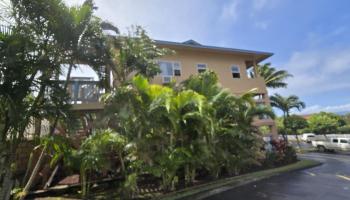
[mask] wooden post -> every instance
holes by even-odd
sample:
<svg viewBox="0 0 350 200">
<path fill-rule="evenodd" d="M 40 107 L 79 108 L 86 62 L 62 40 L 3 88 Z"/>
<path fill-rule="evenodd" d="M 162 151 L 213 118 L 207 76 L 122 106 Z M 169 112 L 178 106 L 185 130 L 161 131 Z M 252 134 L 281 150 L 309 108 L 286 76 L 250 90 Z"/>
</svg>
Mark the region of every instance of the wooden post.
<svg viewBox="0 0 350 200">
<path fill-rule="evenodd" d="M 258 68 L 255 57 L 253 57 L 253 65 L 254 73 L 255 77 L 253 78 L 260 77 L 259 73 L 258 72 Z"/>
</svg>

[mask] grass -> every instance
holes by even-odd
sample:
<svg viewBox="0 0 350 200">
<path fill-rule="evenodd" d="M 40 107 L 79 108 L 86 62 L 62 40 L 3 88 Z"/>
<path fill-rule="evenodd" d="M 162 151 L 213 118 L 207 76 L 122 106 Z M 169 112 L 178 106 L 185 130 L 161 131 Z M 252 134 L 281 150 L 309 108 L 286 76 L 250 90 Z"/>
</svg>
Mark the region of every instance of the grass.
<svg viewBox="0 0 350 200">
<path fill-rule="evenodd" d="M 239 176 L 227 178 L 222 179 L 208 183 L 188 188 L 171 193 L 161 196 L 155 199 L 166 200 L 190 199 L 199 199 L 234 188 L 238 186 L 264 179 L 284 173 L 314 167 L 320 165 L 321 163 L 311 160 L 302 160 L 295 163 L 288 165 L 280 167 L 251 173 Z"/>
</svg>

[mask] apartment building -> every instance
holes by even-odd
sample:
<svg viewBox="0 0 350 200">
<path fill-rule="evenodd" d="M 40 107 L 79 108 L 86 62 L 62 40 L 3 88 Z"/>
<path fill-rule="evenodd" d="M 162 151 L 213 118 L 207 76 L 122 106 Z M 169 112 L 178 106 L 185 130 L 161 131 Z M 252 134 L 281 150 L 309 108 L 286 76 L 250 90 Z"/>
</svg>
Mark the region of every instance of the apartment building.
<svg viewBox="0 0 350 200">
<path fill-rule="evenodd" d="M 202 45 L 192 39 L 182 43 L 156 40 L 157 46 L 174 50 L 175 54 L 165 56 L 158 59 L 159 64 L 162 72 L 153 79 L 151 83 L 160 84 L 170 83 L 173 80 L 180 82 L 186 79 L 191 75 L 200 73 L 208 69 L 215 71 L 218 76 L 220 84 L 225 88 L 228 88 L 233 94 L 238 95 L 245 93 L 251 89 L 255 89 L 255 99 L 258 105 L 269 105 L 268 92 L 264 80 L 256 73 L 257 69 L 257 64 L 273 55 L 272 53 L 238 49 L 218 47 Z M 89 79 L 88 77 L 77 77 L 72 79 L 72 83 L 69 89 L 72 96 L 73 109 L 80 111 L 93 111 L 103 109 L 103 105 L 96 100 L 104 91 L 97 87 L 97 82 Z M 272 134 L 277 134 L 275 121 L 266 116 L 262 116 L 255 120 L 254 125 L 259 126 L 265 126 L 269 127 Z"/>
<path fill-rule="evenodd" d="M 255 88 L 255 99 L 257 104 L 269 105 L 268 92 L 263 78 L 257 73 L 257 64 L 273 55 L 272 53 L 220 47 L 209 46 L 203 45 L 193 40 L 189 40 L 182 43 L 163 41 L 156 41 L 157 46 L 174 50 L 176 53 L 172 55 L 165 56 L 159 59 L 159 64 L 162 72 L 154 78 L 153 83 L 160 84 L 168 83 L 173 80 L 180 82 L 186 79 L 191 75 L 200 73 L 208 69 L 216 72 L 222 87 L 227 88 L 235 95 L 240 95 L 245 93 L 250 90 Z M 273 120 L 266 116 L 262 116 L 255 120 L 254 125 L 259 126 L 266 126 L 270 128 L 271 133 L 277 134 L 277 132 L 274 120 Z"/>
</svg>

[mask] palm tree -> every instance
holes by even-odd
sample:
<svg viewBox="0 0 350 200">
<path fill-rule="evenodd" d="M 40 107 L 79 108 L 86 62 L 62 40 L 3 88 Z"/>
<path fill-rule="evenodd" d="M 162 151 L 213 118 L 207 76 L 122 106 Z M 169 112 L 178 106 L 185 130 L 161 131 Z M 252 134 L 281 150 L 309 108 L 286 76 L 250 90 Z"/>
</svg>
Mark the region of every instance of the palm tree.
<svg viewBox="0 0 350 200">
<path fill-rule="evenodd" d="M 230 174 L 236 174 L 245 167 L 251 164 L 257 163 L 260 146 L 259 138 L 256 127 L 252 125 L 254 118 L 263 114 L 274 118 L 274 114 L 269 107 L 256 106 L 254 101 L 252 98 L 252 90 L 240 96 L 234 96 L 228 91 L 219 86 L 217 75 L 213 72 L 209 70 L 196 76 L 192 76 L 181 84 L 186 89 L 191 89 L 206 97 L 212 110 L 211 117 L 214 129 L 213 133 L 207 140 L 207 147 L 210 151 L 205 155 L 209 156 L 208 161 L 205 166 L 212 174 L 213 178 L 217 178 L 223 166 Z"/>
<path fill-rule="evenodd" d="M 284 127 L 286 127 L 285 120 L 290 116 L 290 112 L 292 109 L 296 109 L 300 111 L 306 107 L 305 103 L 300 100 L 296 95 L 292 95 L 287 97 L 284 97 L 279 94 L 274 94 L 274 95 L 270 97 L 271 105 L 273 107 L 280 109 L 283 113 L 283 121 Z"/>
<path fill-rule="evenodd" d="M 45 41 L 52 41 L 52 44 L 44 46 L 51 46 L 58 49 L 50 54 L 58 56 L 48 60 L 57 60 L 55 65 L 57 69 L 54 74 L 61 74 L 63 64 L 68 64 L 68 70 L 65 82 L 60 91 L 64 91 L 61 96 L 55 96 L 58 102 L 57 105 L 67 105 L 66 101 L 67 97 L 65 92 L 67 88 L 69 83 L 72 69 L 76 67 L 76 62 L 85 63 L 92 67 L 101 78 L 103 75 L 101 66 L 105 65 L 105 61 L 108 56 L 107 48 L 102 45 L 105 39 L 102 34 L 101 21 L 93 15 L 94 6 L 91 0 L 86 0 L 81 6 L 75 7 L 69 7 L 58 1 L 49 1 L 45 2 L 50 9 L 50 13 L 45 10 L 38 12 L 31 7 L 39 7 L 45 3 L 33 4 L 28 4 L 14 3 L 14 9 L 19 12 L 18 16 L 24 16 L 15 21 L 28 20 L 32 27 L 41 27 L 40 32 L 43 35 L 35 36 Z M 41 165 L 45 151 L 48 149 L 44 146 L 33 170 L 23 190 L 23 194 L 20 199 L 24 199 L 26 194 L 30 189 Z M 62 106 L 58 106 L 54 109 L 53 116 L 53 121 L 49 135 L 52 135 L 57 125 L 59 120 L 62 116 Z M 45 22 L 39 22 L 32 20 L 34 15 L 42 17 Z M 52 72 L 45 77 L 44 81 L 50 81 L 52 77 Z M 39 94 L 44 93 L 46 89 L 43 84 L 40 88 Z M 58 15 L 52 16 L 52 11 L 59 13 Z M 36 28 L 34 33 L 39 32 Z M 48 68 L 46 63 L 45 68 L 53 70 Z M 50 31 L 42 31 L 47 29 Z"/>
<path fill-rule="evenodd" d="M 290 75 L 286 70 L 277 70 L 276 68 L 272 67 L 271 68 L 271 63 L 267 63 L 263 65 L 259 65 L 258 68 L 257 72 L 258 72 L 260 76 L 264 78 L 266 86 L 270 88 L 285 88 L 287 87 L 287 83 L 285 81 L 288 77 L 292 77 L 291 73 Z"/>
</svg>

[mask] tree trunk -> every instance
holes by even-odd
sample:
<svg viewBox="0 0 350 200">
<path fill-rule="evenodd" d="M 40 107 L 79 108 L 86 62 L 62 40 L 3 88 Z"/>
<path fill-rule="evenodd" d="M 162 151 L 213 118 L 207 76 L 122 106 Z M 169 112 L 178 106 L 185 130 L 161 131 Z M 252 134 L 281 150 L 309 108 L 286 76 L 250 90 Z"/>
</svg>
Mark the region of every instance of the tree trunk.
<svg viewBox="0 0 350 200">
<path fill-rule="evenodd" d="M 121 166 L 122 174 L 125 175 L 125 165 L 122 155 L 122 153 L 118 153 L 119 155 L 118 154 L 121 164 Z"/>
<path fill-rule="evenodd" d="M 298 143 L 299 150 L 301 150 L 301 147 L 299 138 L 297 134 L 295 134 L 297 141 L 297 145 Z"/>
<path fill-rule="evenodd" d="M 10 198 L 11 192 L 14 182 L 13 178 L 12 177 L 11 167 L 9 165 L 5 170 L 5 174 L 4 178 L 2 182 L 2 185 L 0 189 L 0 199 L 7 200 L 11 199 Z"/>
<path fill-rule="evenodd" d="M 31 188 L 35 178 L 39 171 L 42 163 L 44 159 L 44 155 L 46 151 L 47 147 L 45 146 L 42 151 L 35 166 L 29 179 L 23 190 L 23 194 L 21 195 L 20 200 L 24 200 L 24 199 Z"/>
<path fill-rule="evenodd" d="M 42 120 L 38 118 L 35 118 L 34 125 L 34 130 L 35 128 L 34 133 L 34 137 L 36 138 L 40 138 L 41 132 L 41 124 Z"/>
<path fill-rule="evenodd" d="M 288 113 L 284 112 L 283 117 L 283 125 L 285 130 L 286 130 L 286 122 L 285 121 L 288 116 L 289 116 L 288 112 L 286 112 Z M 287 144 L 288 146 L 288 137 L 287 137 L 285 132 L 283 133 L 283 137 L 285 141 Z"/>
<path fill-rule="evenodd" d="M 6 173 L 3 174 L 5 174 L 2 181 L 2 185 L 0 188 L 0 199 L 9 200 L 11 195 L 11 191 L 14 185 L 15 181 L 13 176 L 12 165 L 14 161 L 15 163 L 16 153 L 16 149 L 13 144 L 9 143 L 11 144 L 4 150 L 6 151 L 4 161 L 3 159 L 5 168 L 2 170 Z"/>
<path fill-rule="evenodd" d="M 32 165 L 34 152 L 32 151 L 30 154 L 29 160 L 27 166 L 26 172 L 24 178 L 23 176 L 22 185 L 24 186 L 28 178 L 30 171 L 30 169 Z"/>
<path fill-rule="evenodd" d="M 46 184 L 45 183 L 44 189 L 46 189 L 51 186 L 51 184 L 58 170 L 60 165 L 58 164 L 57 164 L 52 173 Z"/>
</svg>

